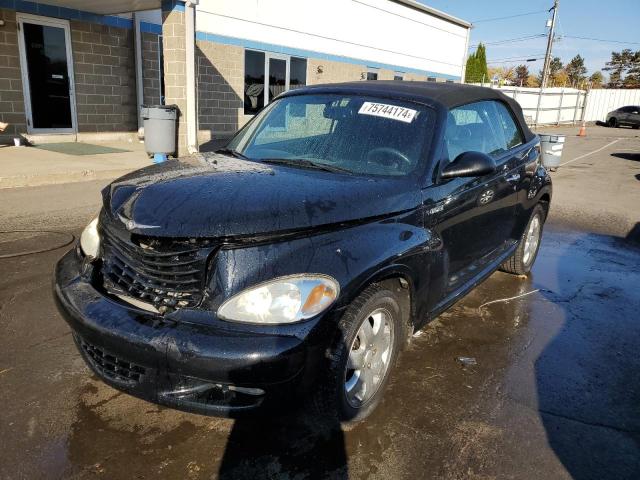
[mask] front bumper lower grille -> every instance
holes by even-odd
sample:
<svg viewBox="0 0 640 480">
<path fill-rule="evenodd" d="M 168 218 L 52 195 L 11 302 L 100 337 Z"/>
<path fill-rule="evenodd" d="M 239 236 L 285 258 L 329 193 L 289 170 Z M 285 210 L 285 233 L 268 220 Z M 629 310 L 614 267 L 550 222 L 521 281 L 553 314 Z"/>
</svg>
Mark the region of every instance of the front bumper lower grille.
<svg viewBox="0 0 640 480">
<path fill-rule="evenodd" d="M 102 349 L 90 344 L 83 340 L 79 340 L 82 351 L 86 354 L 92 365 L 103 376 L 120 383 L 133 384 L 139 383 L 147 372 L 145 368 L 111 354 Z"/>
</svg>

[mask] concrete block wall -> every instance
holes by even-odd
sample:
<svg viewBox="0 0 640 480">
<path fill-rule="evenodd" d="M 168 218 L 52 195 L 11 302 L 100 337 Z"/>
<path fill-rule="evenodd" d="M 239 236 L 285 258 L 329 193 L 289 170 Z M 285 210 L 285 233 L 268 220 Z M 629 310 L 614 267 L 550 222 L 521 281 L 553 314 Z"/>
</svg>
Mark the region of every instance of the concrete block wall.
<svg viewBox="0 0 640 480">
<path fill-rule="evenodd" d="M 71 21 L 71 31 L 75 81 L 78 128 L 78 132 L 100 132 L 133 131 L 137 130 L 136 88 L 135 83 L 135 55 L 133 37 L 133 30 L 92 23 Z"/>
<path fill-rule="evenodd" d="M 240 47 L 199 40 L 196 43 L 196 73 L 198 88 L 199 139 L 204 142 L 217 138 L 230 136 L 252 116 L 244 116 L 243 94 L 244 90 L 244 49 Z"/>
<path fill-rule="evenodd" d="M 385 69 L 379 69 L 378 72 L 378 80 L 393 80 L 394 78 L 395 72 L 391 70 Z"/>
<path fill-rule="evenodd" d="M 0 17 L 6 24 L 0 28 L 0 121 L 9 124 L 5 131 L 0 133 L 0 143 L 12 142 L 12 138 L 26 131 L 26 125 L 25 108 L 20 68 L 16 18 L 15 10 L 0 9 Z"/>
<path fill-rule="evenodd" d="M 177 128 L 177 147 L 179 156 L 187 153 L 186 98 L 186 86 L 185 37 L 185 13 L 175 7 L 171 2 L 163 3 L 162 19 L 164 71 L 165 93 L 165 101 L 167 105 L 174 104 L 178 106 L 180 113 Z"/>
<path fill-rule="evenodd" d="M 147 32 L 142 32 L 142 55 L 143 95 L 143 104 L 148 105 L 155 105 L 160 104 L 161 98 L 160 59 L 159 55 L 160 43 L 160 36 L 156 34 Z"/>
<path fill-rule="evenodd" d="M 413 73 L 404 73 L 404 80 L 407 81 L 425 81 L 427 80 L 427 76 Z"/>
<path fill-rule="evenodd" d="M 366 77 L 367 68 L 365 64 L 361 65 L 320 59 L 309 58 L 307 61 L 307 85 L 327 83 L 332 83 L 361 80 Z"/>
</svg>

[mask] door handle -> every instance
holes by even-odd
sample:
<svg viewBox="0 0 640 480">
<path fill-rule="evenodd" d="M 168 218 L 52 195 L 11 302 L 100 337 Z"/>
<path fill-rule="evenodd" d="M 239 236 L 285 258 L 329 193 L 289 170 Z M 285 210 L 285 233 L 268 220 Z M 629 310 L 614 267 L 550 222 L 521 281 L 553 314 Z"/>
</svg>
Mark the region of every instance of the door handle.
<svg viewBox="0 0 640 480">
<path fill-rule="evenodd" d="M 509 182 L 515 182 L 521 179 L 520 174 L 513 174 L 507 177 L 506 176 L 506 181 Z"/>
</svg>

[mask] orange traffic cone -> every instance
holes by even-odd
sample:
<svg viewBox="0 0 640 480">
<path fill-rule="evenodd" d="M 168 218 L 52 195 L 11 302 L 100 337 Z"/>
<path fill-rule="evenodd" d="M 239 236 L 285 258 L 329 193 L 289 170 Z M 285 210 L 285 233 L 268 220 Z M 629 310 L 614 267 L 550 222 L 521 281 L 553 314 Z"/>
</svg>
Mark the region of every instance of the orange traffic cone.
<svg viewBox="0 0 640 480">
<path fill-rule="evenodd" d="M 578 134 L 576 135 L 582 137 L 586 136 L 586 122 L 583 121 Z"/>
</svg>

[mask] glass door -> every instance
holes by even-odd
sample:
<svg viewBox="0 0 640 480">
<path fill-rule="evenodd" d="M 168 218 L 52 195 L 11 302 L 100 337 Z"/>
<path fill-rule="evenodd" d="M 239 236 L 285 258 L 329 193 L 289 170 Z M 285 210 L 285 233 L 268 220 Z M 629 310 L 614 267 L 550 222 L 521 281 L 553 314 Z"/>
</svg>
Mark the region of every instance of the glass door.
<svg viewBox="0 0 640 480">
<path fill-rule="evenodd" d="M 20 30 L 19 41 L 24 94 L 29 131 L 33 133 L 72 133 L 76 131 L 74 89 L 70 44 L 69 25 L 67 21 L 29 15 L 19 14 L 18 19 Z"/>
</svg>

